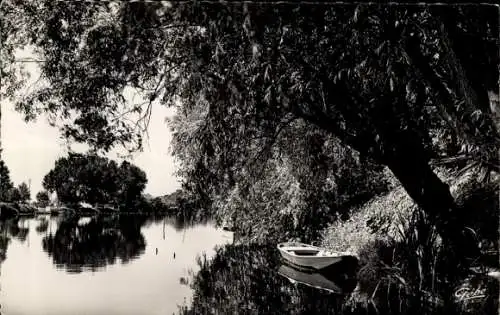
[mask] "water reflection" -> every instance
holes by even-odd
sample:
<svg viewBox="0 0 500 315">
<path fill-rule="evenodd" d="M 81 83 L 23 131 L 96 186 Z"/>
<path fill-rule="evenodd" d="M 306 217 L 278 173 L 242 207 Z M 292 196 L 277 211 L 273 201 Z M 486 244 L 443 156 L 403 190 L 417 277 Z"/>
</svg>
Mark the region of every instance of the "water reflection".
<svg viewBox="0 0 500 315">
<path fill-rule="evenodd" d="M 218 249 L 214 258 L 210 261 L 203 257 L 198 262 L 201 269 L 191 280 L 191 286 L 195 292 L 192 304 L 179 310 L 181 314 L 301 314 L 305 313 L 326 314 L 339 314 L 348 295 L 339 293 L 347 293 L 353 289 L 355 285 L 351 278 L 350 282 L 341 275 L 332 270 L 323 275 L 305 274 L 297 270 L 293 271 L 282 265 L 278 254 L 274 246 L 258 245 L 228 245 Z M 313 286 L 305 285 L 297 285 L 291 282 L 290 277 L 293 281 L 299 279 L 304 283 L 314 284 Z M 316 285 L 324 286 L 334 290 L 317 290 Z"/>
<path fill-rule="evenodd" d="M 286 278 L 294 284 L 298 283 L 318 289 L 338 294 L 343 294 L 352 292 L 356 286 L 357 280 L 352 276 L 345 273 L 325 272 L 310 272 L 303 270 L 299 270 L 283 263 L 278 269 L 278 273 Z"/>
<path fill-rule="evenodd" d="M 173 217 L 168 217 L 168 222 L 173 226 L 176 231 L 181 231 L 193 226 L 206 224 L 210 221 L 208 218 L 200 217 L 192 217 L 194 216 L 182 212 L 177 215 Z"/>
<path fill-rule="evenodd" d="M 4 262 L 7 257 L 7 250 L 10 240 L 11 239 L 2 233 L 0 236 L 0 264 Z"/>
<path fill-rule="evenodd" d="M 141 232 L 141 228 L 159 224 L 163 224 L 163 238 L 165 238 L 165 226 L 173 227 L 176 232 L 180 232 L 190 228 L 208 223 L 208 219 L 197 219 L 182 215 L 174 217 L 166 217 L 162 215 L 147 216 L 141 215 L 110 215 L 84 217 L 80 216 L 63 215 L 58 217 L 40 216 L 35 219 L 18 217 L 0 221 L 0 263 L 6 259 L 7 248 L 12 238 L 18 240 L 22 243 L 26 242 L 29 232 L 29 226 L 30 222 L 34 223 L 37 234 L 42 235 L 42 249 L 49 255 L 56 266 L 72 273 L 77 273 L 87 270 L 96 271 L 119 261 L 124 264 L 139 257 L 144 253 L 146 246 L 146 240 Z"/>
<path fill-rule="evenodd" d="M 41 217 L 37 226 L 36 225 L 36 229 L 37 233 L 42 234 L 44 234 L 47 230 L 49 226 L 49 222 L 46 217 Z"/>
<path fill-rule="evenodd" d="M 126 263 L 144 253 L 146 245 L 145 239 L 141 232 L 141 227 L 146 221 L 146 217 L 136 216 L 96 216 L 91 218 L 67 217 L 63 218 L 59 223 L 56 231 L 45 236 L 42 241 L 42 248 L 52 257 L 53 263 L 69 272 L 81 272 L 86 269 L 95 271 L 110 264 L 115 264 L 119 258 L 122 263 Z"/>
<path fill-rule="evenodd" d="M 196 256 L 204 252 L 211 258 L 214 245 L 226 243 L 225 233 L 216 229 L 210 224 L 197 224 L 193 221 L 179 220 L 159 216 L 151 217 L 136 215 L 76 217 L 69 216 L 24 218 L 0 221 L 0 253 L 1 267 L 0 282 L 1 286 L 0 295 L 2 314 L 37 314 L 44 315 L 87 314 L 91 315 L 110 314 L 130 315 L 135 314 L 172 314 L 183 301 L 190 301 L 192 289 L 179 283 L 179 277 L 189 278 L 189 269 L 197 270 Z"/>
<path fill-rule="evenodd" d="M 22 243 L 26 242 L 29 232 L 29 219 L 16 217 L 6 220 L 0 221 L 0 264 L 7 259 L 7 250 L 10 243 L 12 239 L 16 239 Z"/>
<path fill-rule="evenodd" d="M 29 231 L 28 223 L 29 221 L 23 218 L 21 218 L 17 217 L 17 218 L 10 219 L 6 221 L 5 222 L 4 228 L 5 228 L 9 236 L 16 239 L 22 241 L 20 242 L 25 242 L 27 238 Z"/>
</svg>

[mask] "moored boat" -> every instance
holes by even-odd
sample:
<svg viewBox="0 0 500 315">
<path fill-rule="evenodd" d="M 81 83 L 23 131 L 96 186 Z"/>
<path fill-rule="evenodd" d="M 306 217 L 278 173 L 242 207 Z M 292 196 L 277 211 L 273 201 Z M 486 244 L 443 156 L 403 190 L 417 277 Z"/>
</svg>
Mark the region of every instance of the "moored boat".
<svg viewBox="0 0 500 315">
<path fill-rule="evenodd" d="M 328 251 L 326 249 L 307 244 L 296 242 L 288 242 L 284 243 L 280 243 L 277 247 L 283 259 L 287 262 L 295 266 L 302 268 L 319 270 L 341 262 L 347 259 L 351 259 L 356 258 L 353 254 L 341 252 Z"/>
</svg>

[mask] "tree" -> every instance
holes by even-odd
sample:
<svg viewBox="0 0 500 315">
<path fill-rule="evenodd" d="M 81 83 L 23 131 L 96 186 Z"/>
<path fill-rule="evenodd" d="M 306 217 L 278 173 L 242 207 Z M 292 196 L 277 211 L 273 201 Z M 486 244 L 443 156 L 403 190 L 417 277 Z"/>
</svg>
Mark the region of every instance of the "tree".
<svg viewBox="0 0 500 315">
<path fill-rule="evenodd" d="M 189 111 L 199 96 L 206 109 L 198 130 L 191 132 L 192 139 L 181 140 L 180 151 L 187 151 L 190 143 L 197 151 L 186 164 L 196 165 L 188 178 L 202 185 L 207 182 L 221 183 L 223 192 L 225 180 L 235 175 L 230 173 L 241 168 L 241 157 L 248 161 L 254 148 L 276 143 L 273 135 L 256 145 L 251 141 L 267 130 L 279 130 L 287 127 L 289 113 L 338 137 L 349 146 L 389 167 L 411 196 L 437 223 L 446 241 L 452 240 L 461 246 L 465 243 L 460 231 L 464 223 L 456 221 L 456 207 L 448 188 L 432 171 L 429 162 L 435 152 L 430 144 L 430 131 L 434 128 L 429 123 L 440 119 L 425 119 L 439 113 L 447 118 L 447 123 L 465 127 L 454 135 L 475 146 L 476 152 L 489 152 L 478 159 L 495 164 L 496 153 L 489 148 L 498 148 L 498 135 L 492 124 L 487 101 L 473 102 L 464 95 L 473 92 L 483 94 L 496 85 L 497 73 L 487 70 L 491 80 L 464 77 L 462 67 L 475 67 L 474 60 L 466 58 L 462 60 L 452 59 L 453 50 L 443 38 L 442 12 L 424 9 L 347 9 L 327 10 L 323 7 L 291 6 L 267 9 L 254 6 L 242 13 L 241 24 L 227 22 L 229 15 L 234 22 L 237 10 L 213 13 L 205 7 L 200 8 L 200 20 L 205 21 L 202 39 L 195 46 L 200 58 L 188 66 L 192 74 L 186 84 L 192 90 L 202 90 L 199 94 L 193 93 L 184 107 Z M 495 68 L 497 52 L 487 34 L 473 35 L 465 29 L 453 30 L 460 36 L 472 36 L 487 49 L 486 63 Z M 491 27 L 491 35 L 497 18 L 482 10 L 484 29 Z M 449 91 L 436 83 L 436 76 L 443 77 L 453 89 Z M 477 92 L 469 85 L 472 80 L 479 80 Z M 235 151 L 236 146 L 249 148 L 247 152 Z M 437 51 L 430 44 L 441 43 Z M 438 112 L 428 112 L 427 108 L 437 108 Z M 246 53 L 252 45 L 255 54 Z M 438 102 L 432 100 L 433 95 L 439 96 Z M 473 121 L 475 115 L 481 122 Z M 396 39 L 407 38 L 407 42 Z"/>
<path fill-rule="evenodd" d="M 126 161 L 123 161 L 118 169 L 118 189 L 116 197 L 117 201 L 126 205 L 127 206 L 132 206 L 134 202 L 139 200 L 145 188 L 147 181 L 146 173 L 136 166 L 133 165 Z"/>
<path fill-rule="evenodd" d="M 48 193 L 49 192 L 42 190 L 44 191 L 39 191 L 36 196 L 36 199 L 40 207 L 45 207 L 49 205 L 50 199 Z"/>
<path fill-rule="evenodd" d="M 125 161 L 119 166 L 112 160 L 92 154 L 81 154 L 71 153 L 68 157 L 61 158 L 55 162 L 55 167 L 44 177 L 43 184 L 44 188 L 50 192 L 57 192 L 58 199 L 63 202 L 70 203 L 77 203 L 81 201 L 92 203 L 109 203 L 114 202 L 120 204 L 128 204 L 136 200 L 140 197 L 147 181 L 145 173 L 135 166 Z"/>
<path fill-rule="evenodd" d="M 10 202 L 18 202 L 22 201 L 22 196 L 20 191 L 19 188 L 15 187 L 12 187 L 8 192 L 8 196 L 7 201 Z"/>
<path fill-rule="evenodd" d="M 210 196 L 214 201 L 211 208 L 212 213 L 219 221 L 230 225 L 246 235 L 248 239 L 255 241 L 278 241 L 292 237 L 299 237 L 304 241 L 312 241 L 318 238 L 320 231 L 334 219 L 341 216 L 351 207 L 387 190 L 387 182 L 384 177 L 383 168 L 360 158 L 356 152 L 340 144 L 338 140 L 326 134 L 317 128 L 311 128 L 298 119 L 281 131 L 281 135 L 277 137 L 270 157 L 260 163 L 256 173 L 237 174 L 233 178 L 234 184 L 227 184 L 222 193 L 214 193 Z M 247 171 L 257 168 L 243 165 Z M 177 147 L 178 143 L 174 141 L 173 146 Z"/>
<path fill-rule="evenodd" d="M 8 201 L 9 197 L 9 192 L 13 187 L 13 185 L 10 179 L 9 171 L 3 160 L 0 160 L 0 201 Z"/>
<path fill-rule="evenodd" d="M 20 201 L 25 202 L 31 199 L 31 194 L 29 188 L 27 184 L 23 182 L 17 188 L 19 192 L 20 196 Z"/>
<path fill-rule="evenodd" d="M 98 4 L 40 2 L 25 2 L 17 6 L 10 2 L 2 6 L 4 15 L 20 21 L 11 28 L 2 28 L 2 37 L 6 39 L 5 55 L 12 57 L 11 47 L 17 42 L 32 44 L 41 60 L 41 71 L 48 85 L 17 101 L 17 108 L 31 118 L 40 110 L 67 120 L 62 129 L 66 137 L 108 150 L 115 143 L 141 140 L 133 131 L 136 124 L 127 124 L 122 112 L 137 111 L 146 122 L 154 101 L 172 105 L 180 101 L 179 115 L 186 115 L 194 107 L 201 108 L 197 128 L 182 144 L 190 156 L 187 182 L 208 199 L 228 191 L 238 177 L 246 176 L 248 169 L 239 167 L 247 161 L 260 161 L 270 157 L 277 135 L 295 118 L 341 140 L 360 154 L 388 167 L 413 199 L 437 224 L 443 237 L 461 250 L 466 241 L 461 234 L 464 226 L 456 214 L 457 207 L 447 186 L 434 173 L 429 163 L 435 152 L 430 134 L 441 121 L 464 146 L 463 154 L 489 169 L 499 170 L 496 160 L 499 144 L 498 132 L 492 122 L 488 93 L 498 85 L 498 50 L 494 39 L 498 37 L 498 14 L 485 6 L 433 8 L 429 7 L 284 5 L 264 6 L 255 4 L 193 3 L 170 4 L 134 2 Z M 145 109 L 135 104 L 127 108 L 122 93 L 127 86 L 142 91 L 147 100 Z"/>
</svg>

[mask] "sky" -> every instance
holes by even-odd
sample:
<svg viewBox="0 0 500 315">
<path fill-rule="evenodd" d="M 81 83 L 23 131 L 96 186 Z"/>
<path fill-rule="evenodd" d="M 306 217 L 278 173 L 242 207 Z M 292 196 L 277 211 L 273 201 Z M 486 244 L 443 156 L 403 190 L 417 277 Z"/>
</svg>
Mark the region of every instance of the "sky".
<svg viewBox="0 0 500 315">
<path fill-rule="evenodd" d="M 61 139 L 58 128 L 50 126 L 46 118 L 42 116 L 35 122 L 26 123 L 21 114 L 15 111 L 13 104 L 6 100 L 2 100 L 1 134 L 2 138 L 2 157 L 10 171 L 10 178 L 16 186 L 22 182 L 31 183 L 31 196 L 33 200 L 38 191 L 42 190 L 42 179 L 54 166 L 55 161 L 60 157 L 66 156 L 68 151 L 65 142 Z M 169 146 L 171 139 L 171 133 L 165 120 L 167 116 L 173 115 L 173 110 L 162 106 L 155 106 L 153 111 L 149 127 L 149 140 L 145 141 L 143 152 L 135 153 L 130 161 L 146 172 L 148 180 L 145 192 L 155 196 L 161 196 L 172 192 L 181 187 L 179 181 L 173 174 L 175 170 L 173 157 L 169 154 Z M 72 148 L 80 152 L 85 148 L 77 145 Z M 115 153 L 107 156 L 121 162 Z"/>
<path fill-rule="evenodd" d="M 43 190 L 42 183 L 43 178 L 54 166 L 56 160 L 61 157 L 67 156 L 68 151 L 66 142 L 62 139 L 58 128 L 49 125 L 46 115 L 39 116 L 36 121 L 25 122 L 22 115 L 14 110 L 14 105 L 6 99 L 1 99 L 0 104 L 2 111 L 1 120 L 1 131 L 2 157 L 10 171 L 10 179 L 16 186 L 23 182 L 29 183 L 31 190 L 31 199 L 35 198 L 37 192 Z M 180 180 L 174 175 L 175 169 L 174 160 L 169 152 L 172 133 L 164 118 L 170 117 L 175 113 L 173 108 L 162 106 L 155 102 L 153 108 L 148 130 L 148 138 L 144 137 L 143 142 L 144 147 L 142 151 L 135 153 L 129 161 L 140 168 L 146 173 L 148 180 L 144 193 L 159 196 L 171 193 L 180 188 Z M 18 92 L 17 97 L 22 97 L 37 87 L 37 82 L 44 82 L 40 79 L 40 69 L 36 63 L 20 63 L 19 65 L 30 75 L 23 88 Z M 127 102 L 135 104 L 145 101 L 130 88 L 126 88 L 123 94 Z M 25 49 L 16 51 L 16 60 L 38 58 L 29 47 Z M 119 162 L 123 160 L 118 155 L 127 153 L 124 149 L 116 149 L 106 156 Z M 84 152 L 89 148 L 85 145 L 72 145 L 72 150 L 79 152 Z"/>
</svg>

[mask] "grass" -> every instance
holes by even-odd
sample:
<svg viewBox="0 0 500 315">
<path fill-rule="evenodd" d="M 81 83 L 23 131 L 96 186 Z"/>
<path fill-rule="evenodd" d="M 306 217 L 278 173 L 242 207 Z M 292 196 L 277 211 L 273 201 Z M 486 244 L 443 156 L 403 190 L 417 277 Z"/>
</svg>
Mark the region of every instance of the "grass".
<svg viewBox="0 0 500 315">
<path fill-rule="evenodd" d="M 360 259 L 359 284 L 346 305 L 353 307 L 361 305 L 383 308 L 382 313 L 403 313 L 417 309 L 436 310 L 443 306 L 443 297 L 454 295 L 445 289 L 450 285 L 443 276 L 452 262 L 447 259 L 446 249 L 441 246 L 440 238 L 430 223 L 403 189 L 394 182 L 393 189 L 386 194 L 374 198 L 362 206 L 350 210 L 348 220 L 335 222 L 322 232 L 322 245 L 332 250 L 353 252 Z M 498 229 L 495 205 L 487 196 L 491 196 L 492 191 L 482 187 L 473 170 L 457 175 L 439 168 L 436 172 L 441 179 L 450 185 L 450 190 L 459 205 L 467 206 L 473 229 L 478 235 L 478 239 L 490 239 L 483 242 L 491 248 L 492 235 L 497 235 Z M 469 314 L 472 310 L 482 312 L 487 307 L 491 307 L 491 292 L 495 295 L 494 299 L 498 300 L 498 283 L 490 278 L 481 278 L 480 283 L 472 281 L 471 277 L 463 278 L 459 285 L 471 288 L 480 288 L 481 292 L 488 292 L 472 306 L 463 300 L 453 304 L 453 312 L 448 307 L 447 312 Z M 481 220 L 491 221 L 496 219 L 492 224 L 484 225 Z M 494 243 L 493 247 L 496 251 L 498 245 Z M 477 309 L 477 304 L 484 308 Z M 499 186 L 495 184 L 484 187 Z M 475 215 L 479 219 L 472 219 Z M 435 313 L 430 311 L 423 313 Z"/>
<path fill-rule="evenodd" d="M 323 231 L 322 236 L 322 245 L 333 250 L 346 251 L 359 254 L 360 250 L 364 245 L 377 240 L 384 240 L 393 237 L 397 237 L 398 223 L 393 218 L 397 217 L 401 218 L 410 217 L 412 212 L 415 208 L 413 201 L 409 198 L 404 190 L 400 187 L 394 189 L 385 195 L 376 197 L 362 206 L 350 210 L 349 217 L 346 221 L 339 220 L 335 222 Z M 373 233 L 369 225 L 386 222 L 390 224 L 387 228 L 387 235 Z"/>
</svg>

